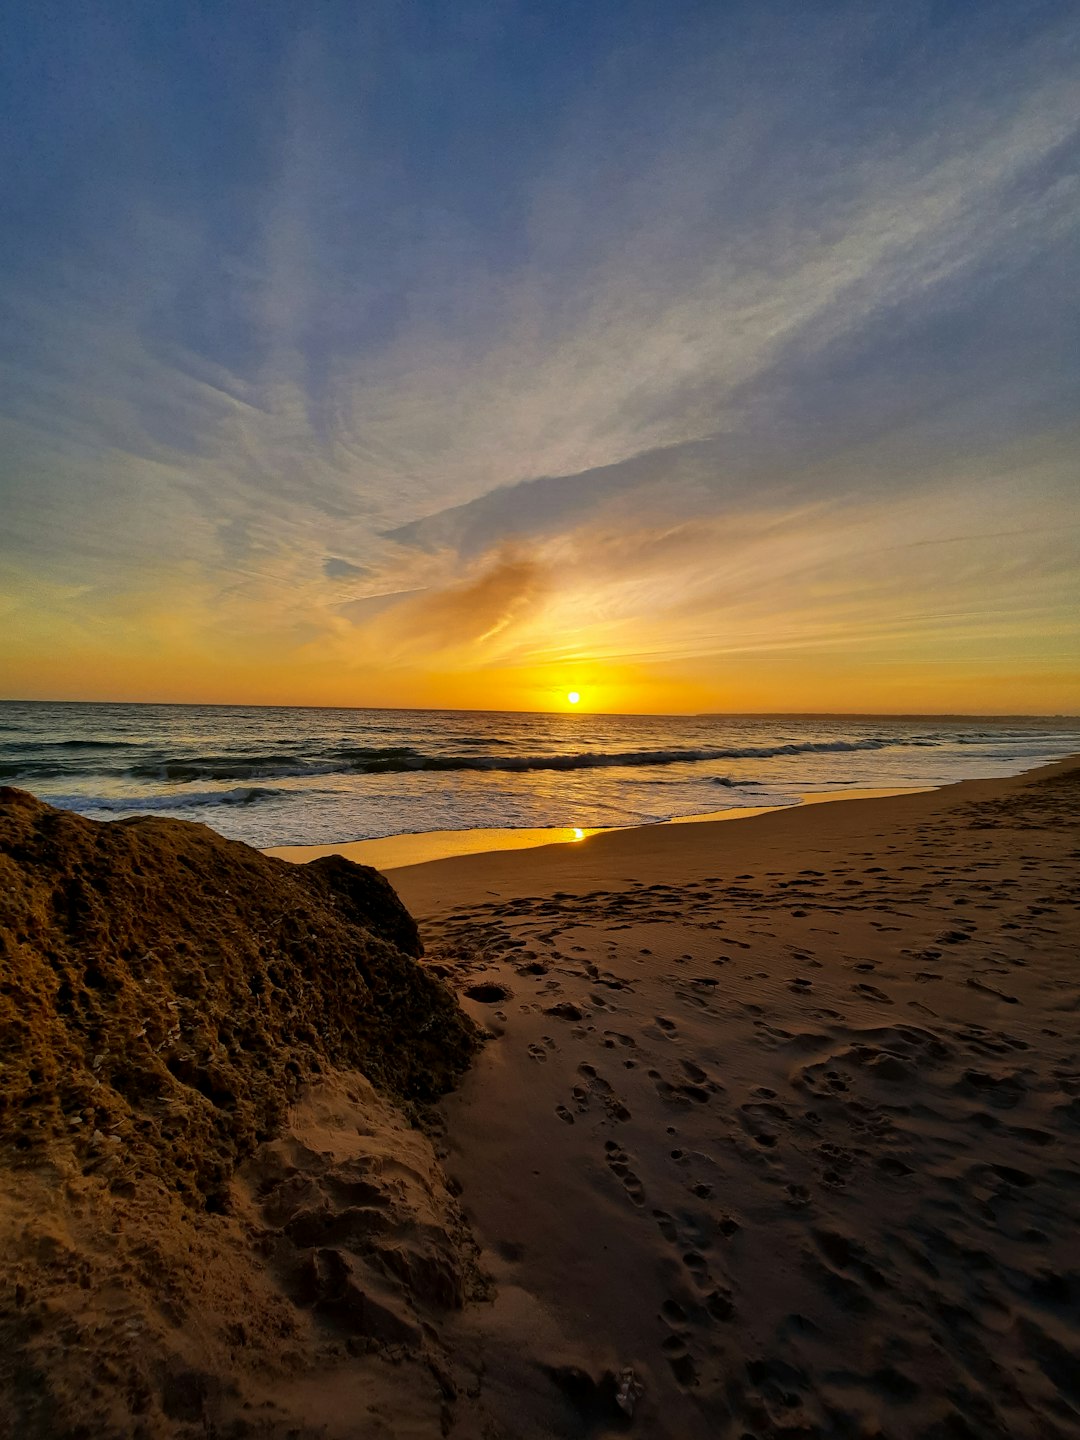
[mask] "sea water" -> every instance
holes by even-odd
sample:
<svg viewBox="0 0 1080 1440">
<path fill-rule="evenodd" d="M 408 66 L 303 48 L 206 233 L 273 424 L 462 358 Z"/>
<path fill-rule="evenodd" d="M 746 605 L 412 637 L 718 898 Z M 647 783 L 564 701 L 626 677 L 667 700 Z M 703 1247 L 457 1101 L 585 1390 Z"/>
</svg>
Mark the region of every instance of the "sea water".
<svg viewBox="0 0 1080 1440">
<path fill-rule="evenodd" d="M 1005 776 L 1080 751 L 1080 719 L 839 716 L 650 716 L 31 702 L 0 702 L 0 783 L 22 787 L 52 804 L 101 820 L 149 813 L 197 820 L 253 845 L 328 844 L 407 833 L 480 828 L 627 826 L 652 823 L 729 808 L 794 804 L 803 793 L 942 784 L 967 778 Z"/>
</svg>

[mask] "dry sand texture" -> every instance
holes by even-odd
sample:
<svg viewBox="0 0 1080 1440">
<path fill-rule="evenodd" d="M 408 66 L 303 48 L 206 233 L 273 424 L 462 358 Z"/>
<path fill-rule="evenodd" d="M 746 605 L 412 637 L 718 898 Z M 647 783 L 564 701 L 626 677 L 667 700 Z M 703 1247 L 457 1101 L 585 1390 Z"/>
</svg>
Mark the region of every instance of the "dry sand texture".
<svg viewBox="0 0 1080 1440">
<path fill-rule="evenodd" d="M 474 1047 L 474 1033 L 443 986 L 418 964 L 415 926 L 380 876 L 332 859 L 294 868 L 194 825 L 156 819 L 96 825 L 7 789 L 0 794 L 0 1431 L 5 1440 L 189 1437 L 429 1436 L 439 1433 L 452 1389 L 438 1326 L 484 1289 L 469 1236 L 427 1138 L 407 1122 L 464 1068 Z"/>
<path fill-rule="evenodd" d="M 597 1381 L 630 1365 L 644 1388 L 632 1428 L 649 1437 L 1060 1437 L 1080 1435 L 1080 971 L 1077 922 L 1080 768 L 1067 763 L 1015 781 L 964 784 L 927 796 L 826 806 L 729 825 L 683 826 L 597 837 L 584 845 L 402 869 L 390 877 L 422 923 L 429 959 L 445 965 L 469 1010 L 494 1036 L 460 1089 L 444 1101 L 451 1171 L 498 1284 L 522 1287 L 562 1333 L 581 1373 L 562 1377 L 580 1409 L 579 1435 L 616 1433 L 619 1416 Z"/>
</svg>

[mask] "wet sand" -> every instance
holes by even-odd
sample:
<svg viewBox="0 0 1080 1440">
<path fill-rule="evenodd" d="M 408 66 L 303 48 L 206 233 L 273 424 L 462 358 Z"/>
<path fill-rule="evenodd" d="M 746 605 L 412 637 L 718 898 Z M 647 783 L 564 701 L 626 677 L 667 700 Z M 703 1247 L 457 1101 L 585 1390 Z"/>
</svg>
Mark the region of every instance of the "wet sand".
<svg viewBox="0 0 1080 1440">
<path fill-rule="evenodd" d="M 521 1348 L 560 1376 L 581 1428 L 547 1432 L 522 1391 L 516 1435 L 616 1433 L 611 1376 L 641 1390 L 632 1429 L 648 1437 L 885 1436 L 1080 1436 L 1080 971 L 1077 965 L 1080 766 L 1068 761 L 1013 780 L 963 783 L 937 792 L 779 812 L 738 823 L 667 826 L 602 834 L 577 845 L 452 860 L 397 870 L 389 877 L 420 923 L 427 951 L 492 1037 L 458 1091 L 444 1100 L 446 1163 L 501 1295 L 527 1296 L 534 1318 Z M 512 1406 L 521 1378 L 494 1349 L 483 1385 L 490 1401 Z"/>
<path fill-rule="evenodd" d="M 572 827 L 519 828 L 490 828 L 401 834 L 383 838 L 319 845 L 290 845 L 269 847 L 262 853 L 301 865 L 333 854 L 386 872 L 442 859 L 510 850 L 533 849 L 550 845 L 575 844 L 597 834 L 613 833 L 612 829 Z M 856 798 L 877 798 L 908 793 L 924 793 L 918 787 L 836 791 L 802 795 L 799 804 L 821 803 Z M 764 806 L 731 808 L 703 814 L 681 817 L 662 823 L 679 824 L 747 819 L 785 807 Z"/>
</svg>

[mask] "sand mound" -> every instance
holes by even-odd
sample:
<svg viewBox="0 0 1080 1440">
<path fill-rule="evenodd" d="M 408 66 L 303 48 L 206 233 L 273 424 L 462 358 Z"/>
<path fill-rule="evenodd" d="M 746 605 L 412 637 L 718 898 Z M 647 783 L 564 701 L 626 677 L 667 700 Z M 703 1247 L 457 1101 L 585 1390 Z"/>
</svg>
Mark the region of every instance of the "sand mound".
<svg viewBox="0 0 1080 1440">
<path fill-rule="evenodd" d="M 0 1046 L 5 1060 L 0 1102 L 0 1146 L 8 1160 L 34 1160 L 59 1146 L 84 1168 L 104 1171 L 115 1189 L 153 1174 L 194 1204 L 219 1205 L 237 1161 L 275 1133 L 300 1084 L 334 1065 L 359 1069 L 383 1090 L 407 1101 L 428 1101 L 447 1089 L 472 1054 L 474 1030 L 440 982 L 413 961 L 420 950 L 415 924 L 379 873 L 334 857 L 297 868 L 189 823 L 147 818 L 101 825 L 49 807 L 18 791 L 0 789 Z"/>
<path fill-rule="evenodd" d="M 334 858 L 300 868 L 267 857 L 194 824 L 152 819 L 96 824 L 0 789 L 0 1162 L 4 1177 L 0 1224 L 0 1436 L 106 1436 L 388 1434 L 403 1415 L 434 1434 L 453 1386 L 442 1361 L 436 1322 L 478 1288 L 472 1244 L 427 1138 L 406 1115 L 444 1091 L 470 1060 L 477 1033 L 438 979 L 419 965 L 417 927 L 378 873 Z M 331 1413 L 320 1417 L 316 1393 L 335 1396 Z"/>
</svg>

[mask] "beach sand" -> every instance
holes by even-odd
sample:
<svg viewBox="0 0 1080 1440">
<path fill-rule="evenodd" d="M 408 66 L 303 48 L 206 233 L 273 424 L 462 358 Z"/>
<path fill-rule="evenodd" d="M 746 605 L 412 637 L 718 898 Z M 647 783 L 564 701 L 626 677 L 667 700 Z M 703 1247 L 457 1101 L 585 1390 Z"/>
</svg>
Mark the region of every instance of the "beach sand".
<svg viewBox="0 0 1080 1440">
<path fill-rule="evenodd" d="M 932 793 L 779 812 L 735 824 L 667 826 L 605 834 L 576 845 L 452 860 L 394 871 L 389 878 L 420 923 L 429 961 L 445 966 L 467 1010 L 493 1036 L 459 1089 L 442 1102 L 448 1166 L 499 1290 L 524 1292 L 564 1343 L 565 1387 L 580 1406 L 584 1435 L 615 1429 L 610 1380 L 630 1370 L 642 1389 L 633 1429 L 650 1437 L 849 1436 L 1072 1436 L 1080 1434 L 1080 865 L 1080 767 L 1068 761 L 1013 780 L 963 783 Z"/>
<path fill-rule="evenodd" d="M 1018 778 L 768 813 L 752 819 L 608 832 L 571 844 L 434 861 L 390 873 L 427 946 L 419 962 L 409 925 L 369 876 L 323 861 L 311 874 L 177 821 L 96 825 L 14 796 L 4 882 L 20 900 L 2 951 L 30 992 L 10 1010 L 6 1057 L 25 1056 L 6 1083 L 0 1247 L 0 1435 L 293 1440 L 587 1440 L 629 1433 L 657 1439 L 1080 1437 L 1080 869 L 1080 764 L 1068 761 Z M 406 1115 L 403 1096 L 442 1090 L 472 1044 L 434 980 L 446 982 L 488 1037 L 453 1092 Z M 86 1015 L 55 989 L 50 970 L 78 979 L 89 959 Z M 370 998 L 335 1004 L 338 984 L 357 984 L 348 955 L 357 954 Z M 228 1038 L 258 1012 L 259 1052 Z"/>
</svg>

